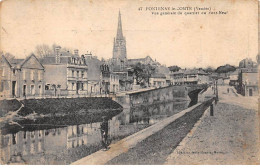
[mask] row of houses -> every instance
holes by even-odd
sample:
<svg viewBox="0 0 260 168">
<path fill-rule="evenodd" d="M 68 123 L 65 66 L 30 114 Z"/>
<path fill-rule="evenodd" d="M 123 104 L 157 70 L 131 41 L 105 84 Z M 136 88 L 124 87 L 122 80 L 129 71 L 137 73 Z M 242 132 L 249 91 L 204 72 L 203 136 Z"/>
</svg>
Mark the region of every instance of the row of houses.
<svg viewBox="0 0 260 168">
<path fill-rule="evenodd" d="M 238 67 L 235 71 L 231 72 L 224 73 L 219 75 L 218 80 L 218 84 L 221 85 L 228 85 L 233 86 L 236 88 L 237 92 L 238 93 L 244 96 L 258 96 L 258 91 L 259 67 L 256 62 L 249 58 L 245 58 L 239 62 L 239 66 Z"/>
<path fill-rule="evenodd" d="M 180 69 L 180 70 L 176 72 L 172 72 L 170 73 L 171 83 L 173 85 L 181 85 L 186 84 L 184 85 L 201 84 L 209 84 L 210 82 L 210 78 L 209 74 L 205 72 L 201 69 Z"/>
<path fill-rule="evenodd" d="M 25 59 L 9 59 L 4 56 L 1 57 L 1 61 L 0 68 L 1 76 L 0 97 L 29 97 L 58 96 L 91 95 L 115 93 L 119 91 L 119 76 L 111 71 L 108 65 L 101 61 L 91 54 L 92 53 L 79 56 L 77 49 L 74 53 L 61 51 L 61 47 L 56 47 L 54 54 L 39 60 L 34 54 L 33 54 Z"/>
</svg>

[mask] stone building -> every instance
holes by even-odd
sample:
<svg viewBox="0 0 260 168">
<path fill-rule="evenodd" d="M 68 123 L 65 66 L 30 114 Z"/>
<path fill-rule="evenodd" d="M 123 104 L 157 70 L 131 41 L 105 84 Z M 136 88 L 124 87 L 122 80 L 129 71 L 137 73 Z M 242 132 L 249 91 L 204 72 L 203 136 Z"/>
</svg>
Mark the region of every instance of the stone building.
<svg viewBox="0 0 260 168">
<path fill-rule="evenodd" d="M 209 75 L 205 72 L 203 70 L 197 69 L 187 69 L 183 70 L 180 70 L 176 72 L 172 72 L 170 75 L 171 79 L 173 85 L 181 85 L 185 84 L 189 85 L 194 84 L 209 84 Z"/>
<path fill-rule="evenodd" d="M 156 74 L 152 74 L 149 80 L 149 86 L 155 87 L 159 88 L 157 87 L 163 87 L 167 86 L 166 80 L 166 76 L 164 74 L 154 73 Z"/>
<path fill-rule="evenodd" d="M 33 53 L 32 55 L 31 55 L 25 59 L 16 59 L 14 58 L 9 60 L 4 56 L 2 56 L 1 60 L 0 69 L 2 73 L 0 93 L 1 97 L 7 97 L 5 98 L 12 97 L 22 97 L 26 98 L 33 97 L 40 97 L 44 95 L 44 68 L 43 66 L 35 56 Z"/>
<path fill-rule="evenodd" d="M 61 51 L 61 47 L 55 47 L 55 54 L 45 58 L 41 60 L 41 61 L 45 68 L 45 92 L 47 96 L 61 96 L 72 95 L 70 96 L 77 95 L 84 95 L 88 94 L 88 84 L 87 79 L 88 67 L 85 60 L 84 56 L 78 56 L 78 50 L 74 50 L 74 54 L 66 51 Z"/>
<path fill-rule="evenodd" d="M 252 68 L 254 69 L 241 69 L 238 76 L 238 84 L 237 89 L 238 93 L 242 94 L 244 96 L 258 96 L 258 80 L 259 78 L 258 73 L 258 69 L 256 68 Z"/>
</svg>

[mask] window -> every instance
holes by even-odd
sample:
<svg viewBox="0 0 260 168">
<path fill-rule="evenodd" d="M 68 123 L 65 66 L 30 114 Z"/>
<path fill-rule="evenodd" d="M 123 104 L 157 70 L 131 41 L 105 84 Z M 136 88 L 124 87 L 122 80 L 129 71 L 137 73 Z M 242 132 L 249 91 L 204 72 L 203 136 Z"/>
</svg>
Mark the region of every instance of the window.
<svg viewBox="0 0 260 168">
<path fill-rule="evenodd" d="M 40 70 L 38 72 L 38 79 L 39 81 L 42 80 L 42 75 L 41 77 L 42 74 Z"/>
<path fill-rule="evenodd" d="M 35 138 L 35 132 L 33 130 L 31 133 L 30 131 L 31 137 L 31 138 Z"/>
<path fill-rule="evenodd" d="M 26 131 L 24 131 L 24 139 L 26 139 Z"/>
<path fill-rule="evenodd" d="M 31 95 L 35 95 L 35 89 L 34 85 L 31 85 Z"/>
<path fill-rule="evenodd" d="M 34 80 L 34 77 L 33 70 L 30 71 L 30 76 L 31 80 Z"/>
<path fill-rule="evenodd" d="M 5 67 L 3 67 L 2 72 L 2 76 L 5 76 Z"/>
<path fill-rule="evenodd" d="M 72 90 L 74 90 L 74 83 L 72 83 Z"/>
<path fill-rule="evenodd" d="M 72 70 L 72 77 L 74 77 L 74 70 Z"/>
<path fill-rule="evenodd" d="M 81 77 L 84 78 L 84 71 L 81 72 Z"/>
<path fill-rule="evenodd" d="M 14 76 L 16 72 L 14 68 L 13 70 L 13 74 Z"/>
<path fill-rule="evenodd" d="M 24 68 L 23 73 L 23 80 L 26 80 L 26 70 Z"/>
<path fill-rule="evenodd" d="M 1 93 L 4 89 L 4 83 L 5 82 L 1 81 L 0 90 Z"/>
<path fill-rule="evenodd" d="M 46 84 L 48 85 L 45 85 L 45 90 L 49 90 L 50 88 L 50 84 Z"/>
<path fill-rule="evenodd" d="M 81 90 L 84 90 L 84 83 L 81 83 Z"/>
<path fill-rule="evenodd" d="M 77 79 L 79 76 L 79 71 L 77 71 Z"/>
</svg>

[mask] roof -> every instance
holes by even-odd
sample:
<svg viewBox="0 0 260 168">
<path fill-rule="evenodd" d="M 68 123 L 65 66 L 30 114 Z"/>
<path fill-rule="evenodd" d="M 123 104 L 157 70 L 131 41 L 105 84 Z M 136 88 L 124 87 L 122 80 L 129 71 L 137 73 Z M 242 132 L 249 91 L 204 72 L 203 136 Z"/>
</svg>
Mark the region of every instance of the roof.
<svg viewBox="0 0 260 168">
<path fill-rule="evenodd" d="M 9 65 L 9 66 L 11 69 L 11 65 L 7 58 L 6 58 L 3 54 L 1 58 Z"/>
<path fill-rule="evenodd" d="M 12 66 L 16 66 L 20 64 L 25 60 L 23 59 L 13 59 L 9 60 L 9 61 Z"/>
<path fill-rule="evenodd" d="M 230 75 L 238 75 L 239 74 L 239 70 L 237 68 L 236 70 L 230 73 Z"/>
<path fill-rule="evenodd" d="M 156 74 L 152 74 L 151 77 L 152 78 L 165 78 L 167 77 L 163 74 L 159 73 L 154 73 Z"/>
<path fill-rule="evenodd" d="M 184 73 L 184 74 L 189 75 L 196 74 L 203 75 L 207 75 L 207 73 L 202 70 L 192 69 L 194 70 L 186 70 Z"/>
<path fill-rule="evenodd" d="M 258 69 L 256 68 L 244 68 L 240 70 L 242 71 L 240 72 L 245 73 L 258 73 Z"/>
</svg>

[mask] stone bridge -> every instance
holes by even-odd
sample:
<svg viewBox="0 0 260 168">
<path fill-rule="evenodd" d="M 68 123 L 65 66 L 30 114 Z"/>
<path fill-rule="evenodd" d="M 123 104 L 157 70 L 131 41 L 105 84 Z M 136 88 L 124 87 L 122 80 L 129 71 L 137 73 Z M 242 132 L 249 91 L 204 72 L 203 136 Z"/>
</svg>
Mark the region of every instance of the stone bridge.
<svg viewBox="0 0 260 168">
<path fill-rule="evenodd" d="M 112 98 L 114 100 L 120 104 L 125 108 L 130 107 L 142 105 L 146 105 L 165 102 L 169 102 L 177 99 L 186 100 L 190 100 L 196 102 L 197 102 L 199 92 L 203 92 L 203 90 L 206 90 L 208 86 L 206 85 L 184 85 L 180 86 L 171 86 L 160 88 L 153 89 L 149 90 L 132 92 L 126 93 L 123 95 L 118 95 Z"/>
</svg>

